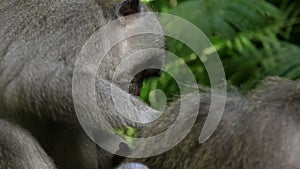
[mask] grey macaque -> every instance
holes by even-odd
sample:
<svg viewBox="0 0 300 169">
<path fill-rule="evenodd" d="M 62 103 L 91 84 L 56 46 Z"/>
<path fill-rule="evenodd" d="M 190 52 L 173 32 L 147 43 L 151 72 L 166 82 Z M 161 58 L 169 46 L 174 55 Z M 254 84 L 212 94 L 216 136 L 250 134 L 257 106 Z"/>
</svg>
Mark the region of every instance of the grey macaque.
<svg viewBox="0 0 300 169">
<path fill-rule="evenodd" d="M 201 102 L 198 116 L 195 124 L 191 131 L 183 141 L 171 150 L 160 155 L 141 159 L 128 159 L 124 161 L 131 161 L 143 164 L 152 169 L 221 169 L 219 168 L 229 169 L 296 169 L 300 168 L 300 100 L 300 82 L 277 78 L 267 78 L 260 86 L 244 97 L 234 92 L 228 94 L 224 113 L 221 121 L 217 129 L 214 133 L 205 143 L 201 144 L 198 142 L 200 133 L 206 119 L 210 104 L 210 93 L 201 94 Z M 169 127 L 174 121 L 180 107 L 180 102 L 173 102 L 164 115 L 146 130 L 142 133 L 142 137 L 155 136 Z M 193 103 L 194 98 L 193 93 L 187 97 L 182 98 Z M 170 136 L 170 140 L 163 140 L 159 143 L 161 147 L 172 139 Z M 126 164 L 122 164 L 120 168 L 126 168 Z M 129 168 L 134 169 L 133 165 L 127 165 Z M 147 150 L 152 145 L 147 145 Z"/>
<path fill-rule="evenodd" d="M 72 96 L 72 80 L 75 64 L 82 47 L 94 33 L 113 20 L 129 15 L 148 11 L 146 7 L 137 0 L 53 0 L 49 1 L 41 0 L 0 0 L 0 127 L 0 168 L 20 169 L 28 168 L 32 169 L 65 168 L 79 169 L 88 168 L 109 168 L 111 154 L 101 149 L 88 137 L 79 124 L 74 108 Z M 146 35 L 138 35 L 122 41 L 114 46 L 107 54 L 98 70 L 95 84 L 97 92 L 106 92 L 105 85 L 113 84 L 118 90 L 121 99 L 130 92 L 129 99 L 135 106 L 123 111 L 126 113 L 133 112 L 142 114 L 145 106 L 137 97 L 144 78 L 158 75 L 159 71 L 153 70 L 144 70 L 137 75 L 133 74 L 133 78 L 128 89 L 121 79 L 116 82 L 112 82 L 113 73 L 124 57 L 138 50 L 150 48 L 164 48 L 164 37 L 160 35 L 144 34 Z M 106 112 L 100 115 L 87 112 L 90 117 L 96 121 L 94 126 L 97 130 L 97 122 L 104 118 L 108 120 L 116 127 L 136 123 L 116 115 L 112 99 L 99 97 L 97 101 L 100 108 Z M 124 32 L 130 32 L 132 27 L 142 23 L 152 29 L 164 32 L 158 24 L 156 16 L 150 16 L 148 20 L 143 20 L 138 17 L 130 17 L 119 23 L 118 28 Z M 148 64 L 151 59 L 162 66 L 164 62 L 164 52 L 154 52 L 137 60 L 126 68 L 134 70 Z M 146 114 L 140 118 L 147 118 Z M 114 36 L 123 36 L 121 33 Z M 88 75 L 88 71 L 83 73 Z M 108 44 L 99 44 L 104 46 Z"/>
</svg>

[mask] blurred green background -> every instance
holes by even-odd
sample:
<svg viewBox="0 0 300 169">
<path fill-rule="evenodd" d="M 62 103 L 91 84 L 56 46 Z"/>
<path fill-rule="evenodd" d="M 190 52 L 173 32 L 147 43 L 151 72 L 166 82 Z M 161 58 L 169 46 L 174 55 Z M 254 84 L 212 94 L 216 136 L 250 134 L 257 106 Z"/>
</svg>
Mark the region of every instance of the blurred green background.
<svg viewBox="0 0 300 169">
<path fill-rule="evenodd" d="M 295 80 L 300 78 L 300 0 L 144 0 L 142 1 L 155 11 L 172 14 L 188 20 L 202 30 L 211 41 L 217 50 L 221 58 L 225 71 L 227 80 L 238 88 L 242 92 L 246 92 L 255 87 L 261 79 L 267 76 L 277 76 L 284 77 Z M 201 61 L 197 59 L 196 55 L 186 46 L 173 39 L 167 39 L 167 50 L 172 52 L 181 57 L 190 68 L 194 74 L 198 83 L 209 86 L 209 81 L 207 73 Z M 150 79 L 144 82 L 141 97 L 144 101 L 149 102 L 149 92 L 154 89 L 160 89 L 164 91 L 170 101 L 180 93 L 176 82 L 169 76 L 165 73 L 158 79 Z"/>
</svg>

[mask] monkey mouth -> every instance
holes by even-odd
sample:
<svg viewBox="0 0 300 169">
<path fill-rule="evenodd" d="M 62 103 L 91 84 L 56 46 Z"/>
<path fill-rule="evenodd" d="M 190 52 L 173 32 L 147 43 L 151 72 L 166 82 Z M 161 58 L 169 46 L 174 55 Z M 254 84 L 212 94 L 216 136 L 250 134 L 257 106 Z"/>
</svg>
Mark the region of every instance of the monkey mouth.
<svg viewBox="0 0 300 169">
<path fill-rule="evenodd" d="M 146 69 L 137 74 L 130 83 L 129 88 L 129 93 L 135 96 L 140 96 L 142 88 L 143 82 L 147 79 L 157 77 L 159 77 L 161 72 L 159 69 Z"/>
</svg>

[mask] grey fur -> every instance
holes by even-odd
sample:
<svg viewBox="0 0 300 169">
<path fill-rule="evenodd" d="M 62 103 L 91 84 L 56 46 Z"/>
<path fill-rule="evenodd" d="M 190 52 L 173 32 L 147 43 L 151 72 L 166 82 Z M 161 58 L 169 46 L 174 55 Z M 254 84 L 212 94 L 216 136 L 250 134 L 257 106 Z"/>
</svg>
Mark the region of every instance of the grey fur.
<svg viewBox="0 0 300 169">
<path fill-rule="evenodd" d="M 218 168 L 231 169 L 283 169 L 296 169 L 300 168 L 300 126 L 299 122 L 300 118 L 300 82 L 294 82 L 289 80 L 277 78 L 268 78 L 260 86 L 245 97 L 240 97 L 235 94 L 228 95 L 224 114 L 221 122 L 212 137 L 203 144 L 199 144 L 198 139 L 206 118 L 210 103 L 210 93 L 202 94 L 198 118 L 194 127 L 185 139 L 173 149 L 161 155 L 143 159 L 127 159 L 127 161 L 141 162 L 152 169 L 170 169 L 214 169 Z M 169 126 L 176 118 L 180 106 L 180 102 L 174 102 L 164 116 L 145 131 L 143 132 L 142 137 L 158 134 Z M 185 98 L 193 103 L 193 93 Z M 167 144 L 170 140 L 161 140 L 160 146 Z"/>
<path fill-rule="evenodd" d="M 21 168 L 26 169 L 55 169 L 54 164 L 37 142 L 29 133 L 22 128 L 12 123 L 2 119 L 0 119 L 0 165 L 2 169 L 10 168 L 11 169 L 17 169 Z"/>
<path fill-rule="evenodd" d="M 34 136 L 32 137 L 25 134 L 10 136 L 5 132 L 0 133 L 3 141 L 13 137 L 22 141 L 22 137 L 31 139 L 27 146 L 38 147 L 42 146 L 58 168 L 108 168 L 109 162 L 106 158 L 110 158 L 110 154 L 99 149 L 87 136 L 79 125 L 74 109 L 72 97 L 72 78 L 75 62 L 82 47 L 92 34 L 109 22 L 118 17 L 118 11 L 114 11 L 116 5 L 122 1 L 116 0 L 53 0 L 49 1 L 41 0 L 0 0 L 0 118 L 10 120 L 29 131 Z M 122 56 L 147 47 L 164 48 L 164 40 L 163 36 L 142 35 L 131 38 L 126 49 L 122 48 L 122 42 L 114 47 L 108 54 L 98 72 L 96 87 L 99 92 L 106 92 L 106 87 L 112 83 L 112 73 L 120 62 Z M 116 115 L 115 110 L 111 108 L 114 104 L 111 98 L 98 98 L 98 105 L 105 111 L 105 115 L 89 114 L 97 123 L 102 117 L 110 121 L 117 127 L 126 124 L 136 124 Z M 28 161 L 27 156 L 18 155 L 19 162 L 13 167 L 18 168 L 39 168 L 40 164 L 34 164 L 36 160 L 27 165 Z M 142 112 L 147 106 L 134 96 L 129 97 L 136 106 L 127 108 L 126 112 Z M 15 158 L 14 151 L 8 151 L 7 157 L 1 159 L 0 168 L 6 168 L 13 163 L 5 160 Z M 120 92 L 120 98 L 125 97 L 128 93 L 125 85 L 117 82 L 114 84 Z M 21 132 L 21 128 L 2 121 L 3 132 L 7 128 Z M 49 167 L 54 166 L 45 159 L 52 160 L 41 150 L 41 157 Z M 16 146 L 17 142 L 8 142 L 0 148 L 12 150 L 10 146 Z M 147 63 L 147 59 L 137 61 L 131 69 Z M 23 154 L 27 150 L 20 149 Z M 152 20 L 143 22 L 151 23 Z M 126 31 L 127 27 L 121 27 Z M 141 4 L 141 8 L 146 9 Z"/>
</svg>

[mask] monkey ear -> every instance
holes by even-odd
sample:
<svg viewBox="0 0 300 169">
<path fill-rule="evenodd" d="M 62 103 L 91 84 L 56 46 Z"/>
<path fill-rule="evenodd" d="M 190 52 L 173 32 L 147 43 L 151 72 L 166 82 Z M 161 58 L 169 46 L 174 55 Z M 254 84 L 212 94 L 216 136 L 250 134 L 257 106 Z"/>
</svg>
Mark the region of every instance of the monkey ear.
<svg viewBox="0 0 300 169">
<path fill-rule="evenodd" d="M 133 14 L 140 13 L 142 9 L 141 4 L 140 6 L 140 1 L 138 0 L 125 0 L 119 4 L 117 9 L 118 15 L 119 16 L 127 16 Z"/>
</svg>

